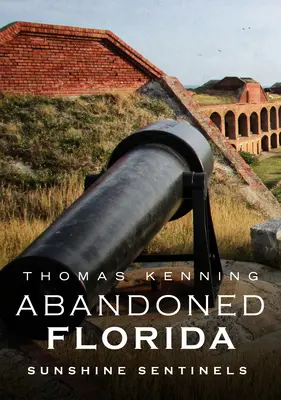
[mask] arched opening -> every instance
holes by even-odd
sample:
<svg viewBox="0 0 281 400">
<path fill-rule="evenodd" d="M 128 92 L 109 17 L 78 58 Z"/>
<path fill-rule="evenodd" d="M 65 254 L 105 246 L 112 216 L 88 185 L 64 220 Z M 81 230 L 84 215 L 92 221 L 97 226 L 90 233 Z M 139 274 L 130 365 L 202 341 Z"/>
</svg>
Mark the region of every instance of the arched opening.
<svg viewBox="0 0 281 400">
<path fill-rule="evenodd" d="M 243 113 L 239 116 L 238 121 L 238 132 L 239 136 L 248 136 L 247 123 L 247 116 Z"/>
<path fill-rule="evenodd" d="M 211 114 L 210 118 L 212 121 L 219 129 L 221 132 L 221 118 L 220 114 L 219 114 L 216 112 L 215 112 Z"/>
<path fill-rule="evenodd" d="M 235 134 L 235 116 L 233 112 L 232 111 L 228 111 L 225 115 L 225 136 L 230 139 L 236 139 Z"/>
<path fill-rule="evenodd" d="M 281 131 L 279 134 L 279 146 L 281 146 Z"/>
<path fill-rule="evenodd" d="M 264 107 L 261 111 L 260 115 L 261 119 L 261 130 L 264 132 L 268 132 L 268 110 L 265 108 Z"/>
<path fill-rule="evenodd" d="M 258 124 L 258 116 L 256 112 L 253 112 L 250 117 L 250 130 L 252 134 L 257 134 L 259 133 Z"/>
<path fill-rule="evenodd" d="M 271 148 L 277 148 L 278 146 L 277 138 L 277 134 L 275 133 L 274 132 L 271 136 Z"/>
<path fill-rule="evenodd" d="M 279 123 L 279 129 L 281 126 L 281 106 L 280 106 L 278 111 Z"/>
<path fill-rule="evenodd" d="M 276 108 L 274 107 L 273 106 L 270 110 L 270 125 L 271 129 L 277 129 L 277 119 Z"/>
<path fill-rule="evenodd" d="M 263 136 L 261 142 L 262 151 L 269 151 L 269 141 L 268 136 Z"/>
<path fill-rule="evenodd" d="M 232 146 L 236 151 L 236 145 L 232 144 Z"/>
</svg>

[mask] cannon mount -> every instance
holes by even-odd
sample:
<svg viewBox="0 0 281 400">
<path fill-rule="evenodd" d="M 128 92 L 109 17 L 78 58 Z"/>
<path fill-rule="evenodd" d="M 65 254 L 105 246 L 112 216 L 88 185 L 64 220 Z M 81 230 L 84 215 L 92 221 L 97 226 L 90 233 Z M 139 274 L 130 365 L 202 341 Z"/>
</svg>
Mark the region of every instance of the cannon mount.
<svg viewBox="0 0 281 400">
<path fill-rule="evenodd" d="M 105 171 L 98 175 L 86 177 L 86 191 L 67 209 L 29 246 L 19 255 L 0 271 L 0 316 L 6 324 L 29 338 L 44 340 L 48 337 L 48 329 L 52 326 L 67 326 L 72 333 L 84 320 L 88 314 L 85 308 L 80 308 L 72 315 L 72 310 L 78 299 L 83 298 L 88 310 L 94 310 L 101 296 L 109 294 L 116 284 L 115 273 L 124 271 L 135 262 L 170 261 L 194 261 L 194 284 L 192 289 L 198 302 L 203 302 L 209 295 L 209 304 L 214 306 L 222 275 L 222 270 L 211 216 L 207 184 L 213 170 L 212 150 L 208 141 L 198 129 L 187 122 L 171 120 L 163 120 L 149 125 L 122 140 L 113 151 Z M 180 218 L 193 210 L 194 254 L 144 254 L 143 252 L 154 237 L 167 222 Z M 63 313 L 45 313 L 45 298 L 63 299 Z M 33 304 L 36 314 L 29 307 L 19 314 L 19 307 L 27 299 Z M 98 283 L 98 277 L 103 272 L 108 273 L 110 279 Z M 210 276 L 208 280 L 199 279 L 202 273 Z M 80 274 L 87 275 L 87 280 L 80 279 Z M 69 277 L 61 280 L 61 275 Z"/>
<path fill-rule="evenodd" d="M 214 307 L 219 290 L 223 274 L 212 217 L 211 215 L 210 202 L 207 185 L 206 172 L 184 172 L 182 176 L 183 182 L 183 189 L 182 198 L 192 203 L 193 213 L 193 222 L 194 250 L 193 254 L 148 254 L 142 253 L 133 261 L 139 263 L 188 262 L 193 261 L 194 269 L 194 276 L 193 293 L 197 301 L 203 305 L 205 301 L 205 296 L 208 295 L 210 307 Z M 100 178 L 105 171 L 103 170 L 98 174 L 90 174 L 86 176 L 84 188 L 86 190 Z M 210 277 L 207 281 L 200 279 L 200 274 Z M 112 292 L 115 292 L 113 287 Z"/>
</svg>

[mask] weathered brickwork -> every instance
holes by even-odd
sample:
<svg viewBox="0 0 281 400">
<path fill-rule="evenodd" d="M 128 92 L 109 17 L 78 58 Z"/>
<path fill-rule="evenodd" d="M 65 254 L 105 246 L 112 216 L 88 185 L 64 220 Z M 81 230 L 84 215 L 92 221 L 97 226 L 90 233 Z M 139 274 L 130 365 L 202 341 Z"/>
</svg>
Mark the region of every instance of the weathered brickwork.
<svg viewBox="0 0 281 400">
<path fill-rule="evenodd" d="M 227 104 L 208 106 L 201 106 L 202 111 L 206 114 L 219 129 L 224 137 L 226 137 L 229 143 L 238 151 L 242 150 L 248 152 L 259 154 L 263 151 L 267 151 L 281 146 L 281 101 L 275 101 L 273 102 L 268 102 L 252 104 Z"/>
<path fill-rule="evenodd" d="M 86 29 L 51 25 L 17 22 L 4 28 L 0 32 L 0 91 L 6 91 L 12 93 L 23 93 L 57 95 L 73 95 L 99 93 L 111 90 L 135 90 L 150 80 L 165 74 L 139 54 L 110 31 Z"/>
<path fill-rule="evenodd" d="M 266 214 L 276 217 L 276 216 L 280 217 L 281 213 L 280 203 L 277 200 L 261 181 L 251 168 L 242 158 L 229 142 L 228 138 L 225 137 L 202 109 L 200 105 L 193 100 L 191 93 L 186 90 L 177 78 L 165 76 L 159 79 L 159 81 L 167 93 L 175 100 L 182 111 L 183 115 L 186 115 L 190 120 L 206 137 L 211 139 L 224 156 L 231 166 L 256 195 L 259 204 Z"/>
<path fill-rule="evenodd" d="M 267 98 L 265 93 L 263 89 L 259 83 L 246 83 L 241 94 L 239 101 L 239 103 L 243 104 L 244 103 L 260 103 L 267 102 Z"/>
<path fill-rule="evenodd" d="M 164 96 L 173 100 L 185 118 L 191 121 L 207 138 L 211 139 L 232 167 L 256 195 L 268 215 L 281 216 L 280 205 L 272 194 L 263 184 L 234 148 L 246 144 L 250 140 L 255 142 L 257 152 L 264 148 L 263 138 L 267 135 L 270 148 L 281 142 L 281 103 L 231 104 L 218 106 L 202 107 L 192 99 L 192 93 L 186 90 L 176 78 L 169 77 L 121 40 L 110 31 L 97 30 L 17 22 L 6 27 L 0 31 L 0 90 L 12 93 L 22 93 L 56 95 L 73 95 L 109 92 L 115 90 L 134 90 L 155 84 L 160 86 Z M 254 90 L 252 100 L 264 94 Z M 279 129 L 279 136 L 274 136 Z M 253 137 L 249 138 L 249 131 Z"/>
</svg>

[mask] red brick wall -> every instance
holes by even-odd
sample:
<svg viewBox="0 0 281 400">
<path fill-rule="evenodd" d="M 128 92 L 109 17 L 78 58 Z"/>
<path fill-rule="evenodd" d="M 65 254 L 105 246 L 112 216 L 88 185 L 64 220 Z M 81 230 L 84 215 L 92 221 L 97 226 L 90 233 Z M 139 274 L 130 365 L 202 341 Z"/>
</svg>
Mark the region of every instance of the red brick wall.
<svg viewBox="0 0 281 400">
<path fill-rule="evenodd" d="M 67 95 L 89 94 L 112 90 L 135 90 L 151 79 L 165 74 L 109 31 L 105 31 L 46 25 L 26 23 L 15 23 L 0 31 L 0 91 L 54 95 L 58 94 Z"/>
<path fill-rule="evenodd" d="M 280 204 L 270 191 L 265 186 L 253 171 L 251 167 L 247 164 L 220 131 L 203 110 L 202 106 L 195 102 L 190 94 L 176 78 L 167 76 L 163 76 L 160 80 L 161 84 L 166 91 L 178 104 L 182 114 L 188 117 L 191 121 L 207 138 L 211 139 L 224 156 L 230 165 L 250 188 L 256 196 L 256 201 L 268 216 L 276 218 L 280 218 L 280 213 L 281 211 Z M 244 194 L 247 197 L 246 191 Z"/>
<path fill-rule="evenodd" d="M 268 101 L 265 93 L 261 87 L 260 84 L 256 83 L 247 83 L 244 87 L 244 88 L 239 100 L 239 103 L 264 103 Z M 248 96 L 247 94 L 248 91 Z"/>
</svg>

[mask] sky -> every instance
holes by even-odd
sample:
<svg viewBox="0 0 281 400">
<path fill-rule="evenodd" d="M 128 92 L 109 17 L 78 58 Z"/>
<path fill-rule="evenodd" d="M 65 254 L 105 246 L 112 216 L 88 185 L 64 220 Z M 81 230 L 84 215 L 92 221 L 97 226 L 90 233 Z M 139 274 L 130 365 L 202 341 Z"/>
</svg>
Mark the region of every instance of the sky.
<svg viewBox="0 0 281 400">
<path fill-rule="evenodd" d="M 109 29 L 162 70 L 169 75 L 177 77 L 185 85 L 199 85 L 211 79 L 218 79 L 229 76 L 251 77 L 268 86 L 281 79 L 281 53 L 280 49 L 281 27 L 281 0 L 133 0 L 0 0 L 0 27 L 14 21 L 26 21 L 100 29 Z"/>
</svg>

